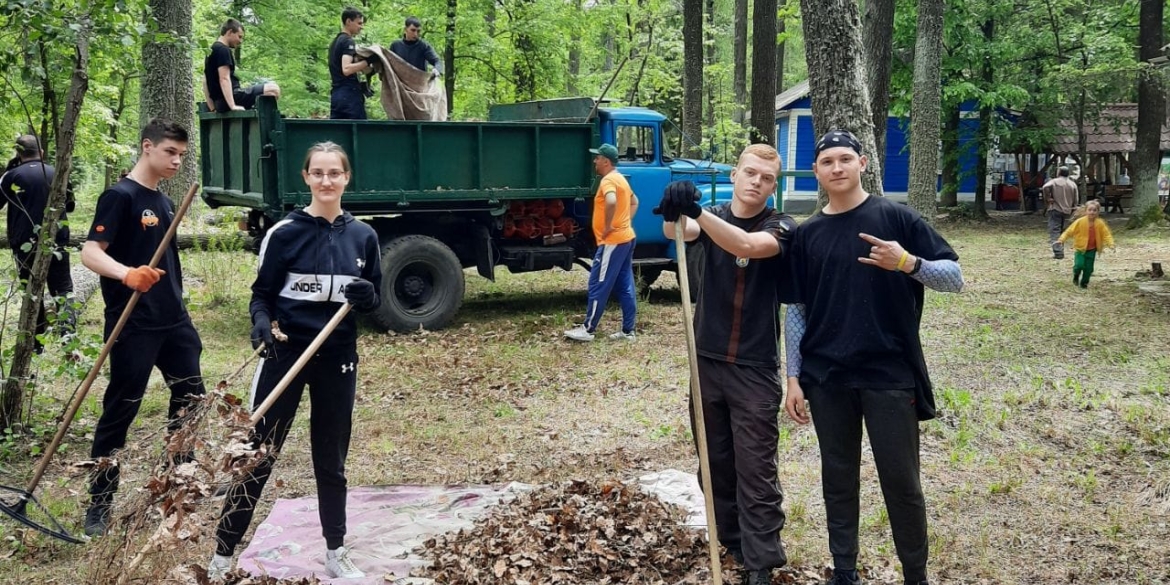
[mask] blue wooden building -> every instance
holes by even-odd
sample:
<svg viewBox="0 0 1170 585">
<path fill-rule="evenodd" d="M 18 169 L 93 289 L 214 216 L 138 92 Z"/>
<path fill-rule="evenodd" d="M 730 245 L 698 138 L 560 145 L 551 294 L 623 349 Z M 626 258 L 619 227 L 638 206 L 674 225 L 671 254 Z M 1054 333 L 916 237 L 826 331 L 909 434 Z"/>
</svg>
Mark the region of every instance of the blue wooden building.
<svg viewBox="0 0 1170 585">
<path fill-rule="evenodd" d="M 811 170 L 813 165 L 813 151 L 816 139 L 814 133 L 808 81 L 804 81 L 776 96 L 777 148 L 782 157 L 784 170 Z M 887 123 L 886 152 L 882 158 L 884 194 L 897 201 L 905 201 L 907 196 L 909 171 L 909 152 L 907 146 L 909 135 L 909 118 L 890 116 Z M 964 105 L 960 123 L 960 172 L 959 201 L 973 201 L 976 182 L 975 174 L 977 155 L 975 149 L 975 139 L 978 123 L 977 113 L 970 106 Z M 810 213 L 815 205 L 818 186 L 815 178 L 787 177 L 783 186 L 784 210 L 796 213 Z"/>
</svg>

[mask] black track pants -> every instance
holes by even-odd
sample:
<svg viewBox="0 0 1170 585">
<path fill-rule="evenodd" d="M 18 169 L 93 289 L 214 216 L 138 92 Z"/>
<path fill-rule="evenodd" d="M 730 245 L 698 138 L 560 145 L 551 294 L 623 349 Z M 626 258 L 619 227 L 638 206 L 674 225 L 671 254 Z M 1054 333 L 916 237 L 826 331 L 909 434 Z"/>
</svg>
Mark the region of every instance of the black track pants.
<svg viewBox="0 0 1170 585">
<path fill-rule="evenodd" d="M 356 387 L 358 358 L 354 347 L 317 354 L 307 364 L 257 425 L 253 439 L 254 445 L 268 443 L 272 453 L 243 481 L 233 485 L 227 497 L 217 529 L 217 554 L 231 556 L 253 519 L 255 507 L 271 474 L 273 465 L 288 435 L 304 390 L 308 385 L 312 415 L 310 421 L 310 443 L 313 467 L 318 492 L 319 516 L 328 549 L 343 546 L 346 533 L 346 509 L 347 481 L 344 473 L 350 438 Z M 286 349 L 273 358 L 262 360 L 253 387 L 253 409 L 261 404 L 300 356 L 301 350 Z"/>
<path fill-rule="evenodd" d="M 704 407 L 704 418 L 714 504 L 719 541 L 723 546 L 743 551 L 745 567 L 750 570 L 773 568 L 787 564 L 779 534 L 785 523 L 777 466 L 778 420 L 781 393 L 778 368 L 744 366 L 699 356 L 698 368 Z"/>
<path fill-rule="evenodd" d="M 804 390 L 810 405 L 821 454 L 823 492 L 826 508 L 830 550 L 837 569 L 855 569 L 858 552 L 860 466 L 863 420 L 868 435 L 893 534 L 894 542 L 906 580 L 915 582 L 925 580 L 928 556 L 927 523 L 924 499 L 920 481 L 919 432 L 913 389 L 860 390 L 840 387 L 805 386 Z"/>
<path fill-rule="evenodd" d="M 199 335 L 188 318 L 184 323 L 168 329 L 148 331 L 125 329 L 112 347 L 109 356 L 110 379 L 103 400 L 103 411 L 94 432 L 94 441 L 91 451 L 91 458 L 108 457 L 125 445 L 128 431 L 138 412 L 153 368 L 157 367 L 163 375 L 171 394 L 168 410 L 168 429 L 177 429 L 182 422 L 178 417 L 179 411 L 189 404 L 189 395 L 203 395 L 205 391 L 199 366 L 202 344 Z M 91 478 L 90 493 L 95 503 L 108 503 L 118 488 L 119 468 L 116 466 L 96 474 Z M 107 339 L 114 323 L 107 323 L 106 333 Z"/>
</svg>

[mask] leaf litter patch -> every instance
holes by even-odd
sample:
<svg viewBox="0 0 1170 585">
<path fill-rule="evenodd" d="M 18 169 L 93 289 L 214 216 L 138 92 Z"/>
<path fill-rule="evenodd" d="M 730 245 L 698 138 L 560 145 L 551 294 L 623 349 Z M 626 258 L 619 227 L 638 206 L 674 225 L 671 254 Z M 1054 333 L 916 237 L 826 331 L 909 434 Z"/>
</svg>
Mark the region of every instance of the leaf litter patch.
<svg viewBox="0 0 1170 585">
<path fill-rule="evenodd" d="M 710 580 L 706 534 L 686 525 L 687 511 L 614 479 L 598 483 L 572 479 L 567 483 L 539 488 L 516 497 L 475 522 L 474 527 L 428 539 L 416 552 L 431 562 L 430 566 L 416 570 L 415 574 L 448 585 L 568 583 L 650 583 L 657 584 L 702 583 Z"/>
</svg>

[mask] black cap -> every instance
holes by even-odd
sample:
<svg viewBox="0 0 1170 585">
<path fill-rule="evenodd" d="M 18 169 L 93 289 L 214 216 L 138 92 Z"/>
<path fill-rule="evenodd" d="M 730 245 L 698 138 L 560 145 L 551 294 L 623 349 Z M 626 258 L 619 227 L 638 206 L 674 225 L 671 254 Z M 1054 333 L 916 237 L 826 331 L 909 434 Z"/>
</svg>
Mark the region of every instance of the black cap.
<svg viewBox="0 0 1170 585">
<path fill-rule="evenodd" d="M 40 156 L 42 148 L 36 136 L 31 134 L 26 134 L 18 137 L 15 142 L 17 154 L 24 157 Z"/>
<path fill-rule="evenodd" d="M 862 155 L 862 148 L 861 144 L 854 134 L 845 130 L 837 130 L 835 129 L 828 132 L 820 138 L 816 144 L 814 152 L 814 160 L 824 150 L 837 147 L 845 147 L 853 149 L 858 155 Z"/>
</svg>

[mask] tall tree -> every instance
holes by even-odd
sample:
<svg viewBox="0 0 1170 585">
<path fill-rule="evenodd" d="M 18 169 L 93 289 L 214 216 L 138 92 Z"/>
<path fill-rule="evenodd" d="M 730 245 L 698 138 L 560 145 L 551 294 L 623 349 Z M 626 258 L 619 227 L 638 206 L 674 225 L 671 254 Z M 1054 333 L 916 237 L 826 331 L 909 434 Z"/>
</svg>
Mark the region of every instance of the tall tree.
<svg viewBox="0 0 1170 585">
<path fill-rule="evenodd" d="M 958 205 L 958 191 L 961 180 L 959 159 L 960 155 L 960 143 L 959 130 L 961 115 L 959 104 L 952 104 L 947 110 L 943 118 L 942 145 L 942 188 L 939 204 L 944 207 L 954 207 Z"/>
<path fill-rule="evenodd" d="M 734 9 L 734 31 L 733 64 L 734 70 L 733 88 L 735 104 L 734 119 L 735 123 L 743 123 L 744 111 L 747 101 L 747 55 L 748 33 L 748 0 L 735 0 Z"/>
<path fill-rule="evenodd" d="M 890 106 L 890 83 L 893 39 L 894 33 L 895 0 L 866 0 L 862 35 L 866 59 L 866 69 L 873 119 L 876 152 L 884 157 L 885 152 L 887 124 Z"/>
<path fill-rule="evenodd" d="M 754 0 L 753 12 L 751 106 L 751 142 L 756 143 L 765 143 L 776 146 L 776 137 L 775 99 L 776 95 L 776 47 L 778 10 L 777 0 Z"/>
<path fill-rule="evenodd" d="M 1133 207 L 1140 212 L 1158 204 L 1158 179 L 1161 161 L 1161 131 L 1166 121 L 1166 93 L 1162 74 L 1154 69 L 1149 61 L 1162 55 L 1164 16 L 1164 0 L 1141 0 L 1139 34 L 1141 73 L 1138 89 L 1138 114 L 1135 150 L 1131 158 L 1134 171 L 1133 183 L 1134 189 Z"/>
<path fill-rule="evenodd" d="M 68 29 L 71 33 L 62 34 L 64 27 L 52 32 L 60 24 L 56 19 L 51 20 L 43 14 L 27 17 L 46 29 L 44 37 L 73 42 L 74 53 L 71 78 L 61 125 L 55 129 L 57 138 L 55 166 L 56 173 L 50 187 L 49 199 L 39 241 L 23 297 L 18 326 L 21 333 L 14 348 L 12 361 L 0 395 L 0 428 L 8 429 L 20 420 L 25 388 L 36 341 L 29 333 L 35 331 L 53 250 L 52 243 L 60 226 L 61 215 L 65 207 L 67 186 L 72 172 L 75 138 L 82 107 L 89 87 L 89 42 L 92 24 L 88 15 L 78 16 Z"/>
<path fill-rule="evenodd" d="M 910 148 L 908 196 L 910 205 L 928 222 L 933 222 L 937 209 L 937 176 L 939 157 L 941 94 L 941 60 L 943 29 L 944 0 L 918 0 L 917 41 L 915 45 L 912 112 L 910 126 Z"/>
<path fill-rule="evenodd" d="M 192 53 L 192 0 L 149 0 L 152 30 L 142 48 L 142 72 L 140 99 L 140 126 L 155 117 L 166 117 L 191 130 L 192 137 L 198 136 L 193 127 L 195 98 Z M 160 189 L 174 201 L 180 200 L 190 184 L 198 180 L 194 156 L 186 156 L 175 178 L 161 182 Z"/>
<path fill-rule="evenodd" d="M 975 189 L 973 211 L 977 216 L 986 217 L 986 198 L 988 169 L 987 160 L 991 142 L 992 104 L 988 102 L 982 102 L 979 111 L 979 127 L 977 133 L 976 185 Z M 994 65 L 991 53 L 986 53 L 982 61 L 982 81 L 985 87 L 989 87 L 995 82 L 994 71 Z M 995 36 L 995 19 L 990 17 L 983 22 L 982 28 L 984 41 L 988 46 L 993 43 Z"/>
<path fill-rule="evenodd" d="M 715 16 L 716 10 L 716 0 L 705 0 L 705 16 L 706 20 L 705 33 L 705 70 L 710 74 L 717 62 L 717 44 L 715 36 L 716 28 Z M 715 96 L 719 84 L 715 82 L 705 82 L 707 93 L 704 124 L 707 129 L 712 129 L 715 125 Z"/>
<path fill-rule="evenodd" d="M 869 160 L 866 172 L 862 176 L 863 187 L 871 194 L 882 195 L 881 172 L 881 161 L 876 151 L 870 102 L 865 74 L 859 8 L 855 0 L 801 0 L 801 11 L 813 114 L 814 131 L 818 136 L 834 128 L 850 130 L 858 137 Z"/>
<path fill-rule="evenodd" d="M 458 0 L 447 0 L 447 10 L 446 33 L 443 62 L 445 69 L 445 89 L 447 96 L 447 112 L 449 117 L 454 110 L 456 79 L 457 70 L 455 56 L 456 34 L 456 20 Z"/>
<path fill-rule="evenodd" d="M 582 40 L 581 27 L 573 27 L 570 33 L 570 42 L 568 58 L 568 67 L 567 90 L 568 95 L 573 96 L 577 95 L 579 91 L 578 86 L 578 80 L 581 70 L 581 46 Z M 573 8 L 574 14 L 580 14 L 582 10 L 582 0 L 573 0 Z"/>
<path fill-rule="evenodd" d="M 784 80 L 784 75 L 786 36 L 786 19 L 783 14 L 785 11 L 787 0 L 778 0 L 778 10 L 780 13 L 777 20 L 777 35 L 775 72 L 776 86 L 775 90 L 777 94 L 783 92 L 785 87 Z"/>
<path fill-rule="evenodd" d="M 703 140 L 702 126 L 704 57 L 703 52 L 703 0 L 683 0 L 683 44 L 684 54 L 683 77 L 683 132 L 687 135 L 688 155 L 696 157 L 701 156 L 701 147 Z"/>
</svg>

